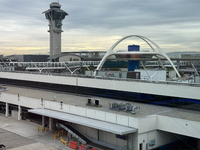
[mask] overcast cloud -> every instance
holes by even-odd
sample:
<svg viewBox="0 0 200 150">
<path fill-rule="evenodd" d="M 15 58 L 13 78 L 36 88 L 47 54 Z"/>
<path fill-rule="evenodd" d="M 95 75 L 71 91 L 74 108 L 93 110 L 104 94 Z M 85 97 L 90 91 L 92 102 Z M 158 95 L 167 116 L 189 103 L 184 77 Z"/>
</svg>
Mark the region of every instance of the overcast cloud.
<svg viewBox="0 0 200 150">
<path fill-rule="evenodd" d="M 109 0 L 105 1 L 89 0 L 60 0 L 61 8 L 69 14 L 63 22 L 62 45 L 62 51 L 99 50 L 108 50 L 116 40 L 128 35 L 141 35 L 150 39 L 159 45 L 165 52 L 182 51 L 196 51 L 200 52 L 200 0 L 194 0 L 191 1 L 187 0 Z M 42 1 L 36 0 L 0 0 L 0 36 L 0 47 L 1 53 L 5 55 L 14 54 L 28 54 L 49 53 L 49 43 L 48 22 L 45 18 L 43 12 L 49 9 L 49 4 L 53 1 L 47 0 Z M 128 44 L 139 44 L 144 47 L 142 42 L 134 38 L 126 41 L 119 45 L 117 49 L 126 49 Z"/>
</svg>

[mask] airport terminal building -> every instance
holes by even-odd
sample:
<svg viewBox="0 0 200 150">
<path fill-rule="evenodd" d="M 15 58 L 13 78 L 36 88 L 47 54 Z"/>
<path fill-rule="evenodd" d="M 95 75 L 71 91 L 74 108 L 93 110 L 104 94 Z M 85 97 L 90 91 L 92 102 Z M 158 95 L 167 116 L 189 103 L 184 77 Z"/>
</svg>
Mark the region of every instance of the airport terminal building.
<svg viewBox="0 0 200 150">
<path fill-rule="evenodd" d="M 12 117 L 19 121 L 23 119 L 29 121 L 42 125 L 43 130 L 46 126 L 51 132 L 55 132 L 61 129 L 65 130 L 65 136 L 78 143 L 78 148 L 81 148 L 81 144 L 86 145 L 93 150 L 155 150 L 178 149 L 182 150 L 189 149 L 193 149 L 200 150 L 200 94 L 199 92 L 200 84 L 196 83 L 189 83 L 166 81 L 166 71 L 160 58 L 164 58 L 171 65 L 175 72 L 177 77 L 181 77 L 173 63 L 157 44 L 150 40 L 142 36 L 132 35 L 127 36 L 117 41 L 106 53 L 102 52 L 81 53 L 77 52 L 75 54 L 61 53 L 61 44 L 62 20 L 68 15 L 61 7 L 59 3 L 54 2 L 50 4 L 50 8 L 44 12 L 45 16 L 49 23 L 50 43 L 50 57 L 42 56 L 40 58 L 50 59 L 50 62 L 3 62 L 0 71 L 0 113 L 8 117 Z M 111 57 L 121 61 L 126 61 L 128 65 L 128 71 L 123 79 L 123 74 L 117 73 L 119 77 L 110 76 L 102 70 L 105 61 Z M 135 37 L 141 39 L 149 45 L 152 51 L 140 51 L 139 45 L 130 45 L 126 51 L 114 51 L 114 48 L 122 41 L 131 37 Z M 150 73 L 145 68 L 142 62 L 153 58 L 158 58 L 159 66 L 157 71 Z M 84 66 L 89 70 L 88 65 L 93 64 L 97 68 L 89 75 L 74 74 L 74 72 Z M 145 77 L 140 76 L 140 63 L 147 74 Z M 17 56 L 19 60 L 32 59 L 32 56 Z M 87 61 L 91 55 L 95 56 L 95 62 Z M 154 79 L 155 72 L 165 78 Z M 71 72 L 60 72 L 54 73 L 58 70 L 68 70 Z M 16 71 L 21 66 L 23 69 Z M 153 48 L 157 47 L 157 51 Z M 101 56 L 101 61 L 98 60 Z"/>
<path fill-rule="evenodd" d="M 19 120 L 23 119 L 33 121 L 44 126 L 48 126 L 50 130 L 57 130 L 56 124 L 59 123 L 65 125 L 74 136 L 76 141 L 97 149 L 118 149 L 135 150 L 158 149 L 174 147 L 180 148 L 182 147 L 187 147 L 187 143 L 194 148 L 198 148 L 200 131 L 200 117 L 198 111 L 188 110 L 187 105 L 184 105 L 186 109 L 180 108 L 160 106 L 146 103 L 140 103 L 132 101 L 127 101 L 123 99 L 107 98 L 101 95 L 90 93 L 92 95 L 75 93 L 70 92 L 70 88 L 76 92 L 75 88 L 84 90 L 84 85 L 100 91 L 104 88 L 115 88 L 118 92 L 120 87 L 127 91 L 127 87 L 134 90 L 136 85 L 138 90 L 146 90 L 157 87 L 156 92 L 160 88 L 171 89 L 175 90 L 180 89 L 180 93 L 192 90 L 197 94 L 192 97 L 198 96 L 199 87 L 192 86 L 188 86 L 181 84 L 174 85 L 157 83 L 147 83 L 135 81 L 129 81 L 109 80 L 94 78 L 88 78 L 65 76 L 58 76 L 54 74 L 43 74 L 8 72 L 0 72 L 0 77 L 2 85 L 0 100 L 1 107 L 1 113 L 5 113 L 5 116 L 10 116 Z M 63 90 L 56 89 L 58 85 L 68 90 L 64 92 Z M 109 81 L 110 86 L 106 86 Z M 188 98 L 192 95 L 188 94 Z M 191 103 L 190 106 L 195 105 Z"/>
</svg>

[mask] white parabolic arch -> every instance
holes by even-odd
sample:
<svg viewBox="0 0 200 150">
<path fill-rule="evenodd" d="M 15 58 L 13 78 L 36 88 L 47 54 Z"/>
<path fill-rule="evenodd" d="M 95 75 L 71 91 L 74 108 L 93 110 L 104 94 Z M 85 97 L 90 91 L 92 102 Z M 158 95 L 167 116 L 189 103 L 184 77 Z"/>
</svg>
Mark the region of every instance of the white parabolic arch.
<svg viewBox="0 0 200 150">
<path fill-rule="evenodd" d="M 103 65 L 108 57 L 114 54 L 117 54 L 113 52 L 114 48 L 121 42 L 126 39 L 132 37 L 137 37 L 141 39 L 147 43 L 155 53 L 155 55 L 158 54 L 156 55 L 160 55 L 166 58 L 170 63 L 173 68 L 176 72 L 176 74 L 180 77 L 181 77 L 179 73 L 174 65 L 170 59 L 164 51 L 155 43 L 149 39 L 145 37 L 137 35 L 131 35 L 124 37 L 119 40 L 111 46 L 111 47 L 104 56 L 97 67 L 94 73 L 94 77 L 96 75 L 96 71 L 101 69 Z M 154 48 L 151 46 L 151 42 L 158 50 L 158 52 L 156 52 Z M 140 54 L 140 52 L 137 52 L 137 54 Z M 132 53 L 131 51 L 130 53 Z"/>
</svg>

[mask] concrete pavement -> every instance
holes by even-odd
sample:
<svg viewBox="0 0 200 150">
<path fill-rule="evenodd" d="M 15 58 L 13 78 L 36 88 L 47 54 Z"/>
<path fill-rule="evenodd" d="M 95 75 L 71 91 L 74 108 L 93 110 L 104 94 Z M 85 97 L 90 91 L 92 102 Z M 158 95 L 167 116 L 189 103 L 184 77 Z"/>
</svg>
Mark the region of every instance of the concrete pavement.
<svg viewBox="0 0 200 150">
<path fill-rule="evenodd" d="M 55 132 L 46 131 L 48 132 L 43 132 L 37 131 L 37 128 L 38 124 L 32 122 L 24 121 L 25 120 L 18 121 L 10 117 L 5 117 L 2 113 L 0 116 L 0 144 L 4 144 L 7 148 L 2 148 L 2 150 L 36 150 L 34 149 L 41 150 L 71 150 L 70 148 L 61 143 L 60 139 L 54 140 L 53 136 Z"/>
</svg>

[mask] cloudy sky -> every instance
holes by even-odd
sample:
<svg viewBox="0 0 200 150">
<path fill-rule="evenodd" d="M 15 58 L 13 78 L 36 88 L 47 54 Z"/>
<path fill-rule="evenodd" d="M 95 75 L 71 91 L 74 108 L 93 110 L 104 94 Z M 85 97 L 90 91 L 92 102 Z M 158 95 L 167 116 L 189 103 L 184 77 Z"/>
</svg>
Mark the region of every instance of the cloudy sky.
<svg viewBox="0 0 200 150">
<path fill-rule="evenodd" d="M 141 35 L 150 39 L 159 45 L 165 52 L 182 51 L 196 51 L 200 52 L 200 0 L 108 0 L 104 1 L 90 0 L 60 0 L 61 8 L 69 14 L 63 22 L 62 45 L 62 52 L 71 51 L 82 51 L 107 50 L 119 39 L 128 35 Z M 13 54 L 47 54 L 49 51 L 49 43 L 48 22 L 42 12 L 49 9 L 49 4 L 54 1 L 50 0 L 0 0 L 0 54 L 8 55 Z M 132 44 L 137 44 L 141 45 L 141 48 L 148 49 L 144 42 L 135 38 L 132 38 L 125 41 L 118 46 L 117 49 L 127 49 L 127 45 Z"/>
</svg>

